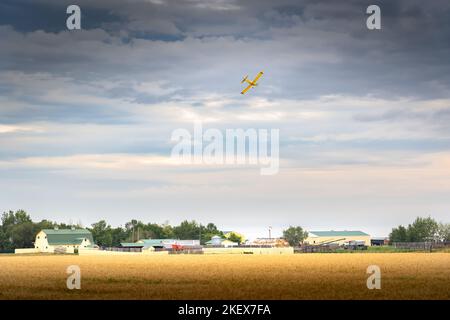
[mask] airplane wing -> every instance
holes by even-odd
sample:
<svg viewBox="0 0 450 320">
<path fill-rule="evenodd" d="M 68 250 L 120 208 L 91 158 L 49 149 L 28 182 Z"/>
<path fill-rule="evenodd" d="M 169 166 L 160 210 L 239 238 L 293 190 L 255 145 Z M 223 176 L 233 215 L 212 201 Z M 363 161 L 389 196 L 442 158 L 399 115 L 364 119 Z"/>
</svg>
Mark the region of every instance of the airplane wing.
<svg viewBox="0 0 450 320">
<path fill-rule="evenodd" d="M 253 81 L 253 83 L 257 83 L 256 82 L 263 74 L 262 70 L 261 72 L 259 72 Z"/>
<path fill-rule="evenodd" d="M 241 94 L 245 94 L 252 86 L 250 83 L 241 93 Z"/>
</svg>

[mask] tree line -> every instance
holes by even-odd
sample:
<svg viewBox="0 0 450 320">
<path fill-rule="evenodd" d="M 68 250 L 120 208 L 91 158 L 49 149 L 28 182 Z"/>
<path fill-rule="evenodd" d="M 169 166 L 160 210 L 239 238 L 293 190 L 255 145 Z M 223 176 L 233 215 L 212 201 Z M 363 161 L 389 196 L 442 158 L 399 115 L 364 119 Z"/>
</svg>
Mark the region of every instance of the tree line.
<svg viewBox="0 0 450 320">
<path fill-rule="evenodd" d="M 216 235 L 224 238 L 224 233 L 213 223 L 209 223 L 205 225 L 199 223 L 195 221 L 184 221 L 179 224 L 174 226 L 167 224 L 146 223 L 133 219 L 125 224 L 124 227 L 113 227 L 104 220 L 99 221 L 86 228 L 92 233 L 95 243 L 100 246 L 112 247 L 118 246 L 123 242 L 134 242 L 140 239 L 199 239 L 202 245 Z M 52 229 L 56 227 L 60 229 L 68 229 L 72 227 L 83 228 L 80 223 L 74 225 L 44 220 L 34 223 L 27 212 L 23 210 L 4 212 L 1 217 L 0 234 L 0 251 L 11 251 L 17 248 L 29 248 L 33 247 L 36 234 L 43 229 Z M 243 240 L 237 234 L 231 234 L 227 239 L 239 243 Z"/>
<path fill-rule="evenodd" d="M 94 223 L 91 228 L 87 228 L 92 234 L 95 242 L 101 246 L 119 246 L 121 242 L 134 242 L 143 239 L 182 239 L 180 240 L 191 239 L 200 240 L 200 244 L 204 244 L 216 235 L 224 238 L 224 234 L 213 222 L 206 225 L 199 223 L 194 220 L 190 221 L 185 220 L 178 225 L 174 226 L 167 224 L 145 223 L 134 219 L 124 225 L 126 226 L 113 228 L 104 220 Z M 233 234 L 229 239 L 233 241 Z M 243 239 L 238 239 L 240 243 Z"/>
<path fill-rule="evenodd" d="M 133 219 L 125 224 L 124 227 L 113 227 L 104 220 L 98 221 L 85 229 L 91 230 L 96 245 L 110 247 L 118 246 L 123 242 L 134 242 L 140 239 L 199 239 L 201 244 L 204 244 L 216 235 L 224 238 L 224 232 L 218 229 L 214 222 L 204 225 L 193 220 L 189 221 L 185 220 L 178 225 L 173 226 L 168 224 L 146 223 Z M 45 220 L 38 222 L 33 222 L 27 212 L 23 210 L 4 212 L 1 217 L 0 234 L 0 251 L 11 251 L 17 248 L 27 248 L 32 247 L 37 233 L 43 229 L 52 229 L 56 227 L 60 229 L 68 229 L 72 227 L 83 228 L 80 224 L 73 225 Z M 392 229 L 389 237 L 391 242 L 450 241 L 450 223 L 439 223 L 430 217 L 426 218 L 418 218 L 406 227 L 401 225 Z M 283 236 L 289 244 L 294 246 L 298 245 L 308 237 L 308 233 L 299 226 L 291 226 L 283 231 Z M 227 238 L 231 241 L 239 243 L 243 241 L 237 234 L 232 234 Z"/>
<path fill-rule="evenodd" d="M 414 222 L 406 227 L 402 225 L 392 229 L 389 238 L 391 243 L 396 242 L 414 242 L 437 241 L 450 242 L 450 223 L 439 223 L 430 217 L 424 218 L 418 217 Z"/>
</svg>

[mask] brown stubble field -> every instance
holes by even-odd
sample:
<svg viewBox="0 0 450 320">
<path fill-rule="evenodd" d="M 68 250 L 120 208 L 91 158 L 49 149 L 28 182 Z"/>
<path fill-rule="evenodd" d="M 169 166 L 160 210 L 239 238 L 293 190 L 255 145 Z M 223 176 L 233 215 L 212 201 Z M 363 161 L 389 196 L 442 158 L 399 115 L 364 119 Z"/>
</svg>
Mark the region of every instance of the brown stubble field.
<svg viewBox="0 0 450 320">
<path fill-rule="evenodd" d="M 450 253 L 344 253 L 340 254 L 251 255 L 180 255 L 158 256 L 82 256 L 56 255 L 38 256 L 0 255 L 0 299 L 271 299 L 450 299 Z M 78 265 L 81 269 L 81 290 L 68 290 L 66 286 L 66 268 L 70 265 Z M 366 286 L 367 277 L 366 270 L 369 265 L 378 265 L 381 269 L 381 290 L 368 290 Z"/>
</svg>

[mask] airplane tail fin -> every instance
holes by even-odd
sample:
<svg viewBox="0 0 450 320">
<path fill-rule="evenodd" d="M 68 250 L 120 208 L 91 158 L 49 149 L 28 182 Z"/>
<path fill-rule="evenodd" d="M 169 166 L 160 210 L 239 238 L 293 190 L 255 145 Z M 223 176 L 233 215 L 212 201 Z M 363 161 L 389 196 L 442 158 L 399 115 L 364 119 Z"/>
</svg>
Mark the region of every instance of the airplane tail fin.
<svg viewBox="0 0 450 320">
<path fill-rule="evenodd" d="M 247 80 L 248 76 L 249 75 L 246 75 L 241 82 L 242 83 L 243 83 Z"/>
</svg>

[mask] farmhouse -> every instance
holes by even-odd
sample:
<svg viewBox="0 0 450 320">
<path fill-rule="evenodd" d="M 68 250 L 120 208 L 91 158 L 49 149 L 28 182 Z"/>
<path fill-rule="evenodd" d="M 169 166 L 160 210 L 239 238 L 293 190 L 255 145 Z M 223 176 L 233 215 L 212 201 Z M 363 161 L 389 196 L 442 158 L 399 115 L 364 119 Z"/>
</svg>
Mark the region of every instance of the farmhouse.
<svg viewBox="0 0 450 320">
<path fill-rule="evenodd" d="M 311 245 L 329 244 L 333 243 L 334 244 L 342 245 L 347 242 L 352 241 L 363 241 L 366 246 L 371 246 L 371 240 L 370 235 L 361 231 L 346 231 L 348 230 L 340 231 L 336 231 L 332 230 L 330 231 L 308 231 L 308 238 L 304 242 Z"/>
<path fill-rule="evenodd" d="M 91 232 L 86 229 L 77 229 L 73 228 L 71 229 L 43 229 L 36 235 L 35 244 L 35 250 L 38 252 L 55 253 L 53 252 L 70 253 L 77 253 L 79 248 L 86 248 L 94 245 L 93 238 Z"/>
</svg>

